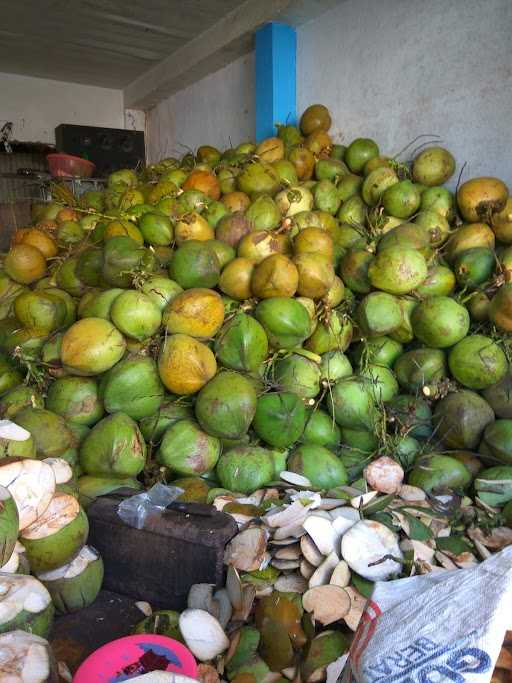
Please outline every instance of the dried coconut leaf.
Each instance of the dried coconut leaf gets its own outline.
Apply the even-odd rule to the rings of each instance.
[[[315,567],[317,567],[321,565],[324,559],[324,556],[317,547],[312,538],[307,534],[300,539],[300,545],[301,551],[304,557],[309,563]]]
[[[325,559],[319,567],[315,571],[309,581],[309,588],[312,588],[325,585],[329,583],[332,575],[339,562],[339,557],[335,552],[331,552]]]
[[[242,609],[243,601],[243,589],[241,580],[237,570],[231,565],[227,567],[226,582],[226,589],[234,611],[238,611]]]
[[[350,503],[353,508],[358,509],[366,505],[371,501],[378,495],[378,491],[369,491],[371,492],[364,493],[351,498]]]
[[[407,552],[412,551],[414,555],[414,561],[416,562],[420,561],[430,563],[434,561],[435,550],[426,543],[417,540],[409,539],[405,539],[400,543],[400,547],[403,552]]]
[[[367,599],[353,587],[350,586],[344,589],[349,595],[351,603],[349,613],[344,618],[345,622],[350,629],[355,632],[357,629],[365,608],[367,601]]]
[[[512,544],[512,529],[509,527],[496,527],[489,531],[485,531],[481,528],[473,527],[467,530],[468,536],[474,541],[479,541],[484,546],[493,550],[500,550]]]
[[[241,571],[253,571],[261,568],[264,563],[265,559],[267,543],[267,536],[264,530],[256,527],[252,527],[243,531],[233,538],[227,545],[224,556],[224,563],[232,566]]]
[[[448,570],[456,570],[457,566],[447,555],[437,550],[435,554],[435,558],[441,565],[441,566]]]
[[[340,620],[344,618],[349,612],[351,607],[351,600],[349,595],[346,590],[337,586],[328,585],[314,587],[308,590],[303,596],[303,606],[306,611],[312,613],[314,620],[319,622],[325,626]]]

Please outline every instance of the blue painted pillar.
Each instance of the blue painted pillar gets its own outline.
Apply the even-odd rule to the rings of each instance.
[[[275,123],[296,125],[296,30],[289,25],[271,22],[257,30],[255,36],[256,68],[256,140],[260,141],[276,134]]]

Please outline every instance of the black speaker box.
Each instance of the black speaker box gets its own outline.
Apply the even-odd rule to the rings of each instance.
[[[61,124],[55,128],[56,144],[58,151],[88,159],[96,165],[95,177],[102,177],[122,168],[134,168],[139,165],[145,165],[145,145],[144,132],[139,131],[68,124]]]

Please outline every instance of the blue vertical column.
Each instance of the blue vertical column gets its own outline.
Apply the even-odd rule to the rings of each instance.
[[[296,30],[289,25],[271,22],[267,24],[257,31],[255,35],[256,69],[256,140],[260,141],[276,134],[275,124],[279,123],[296,125]]]

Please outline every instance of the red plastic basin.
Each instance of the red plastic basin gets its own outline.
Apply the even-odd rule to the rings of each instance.
[[[52,176],[57,177],[71,177],[88,178],[92,176],[96,167],[92,162],[75,156],[62,153],[52,153],[47,156],[49,170]]]

